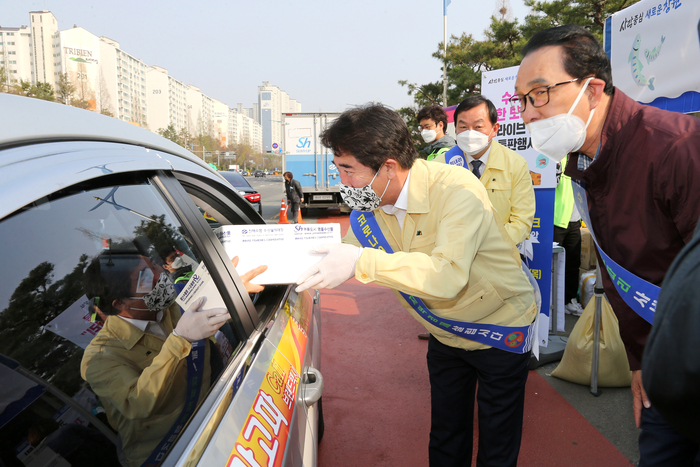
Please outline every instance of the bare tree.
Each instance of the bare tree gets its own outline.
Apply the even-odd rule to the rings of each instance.
[[[96,110],[105,115],[114,116],[113,109],[111,105],[111,96],[107,85],[103,75],[98,68],[97,86],[98,90],[96,98]]]
[[[75,91],[75,87],[70,81],[67,73],[60,73],[59,76],[59,80],[56,89],[56,101],[67,105],[71,104]]]

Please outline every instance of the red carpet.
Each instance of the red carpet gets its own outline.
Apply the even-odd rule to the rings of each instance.
[[[325,435],[319,449],[319,467],[382,466],[427,466],[430,423],[429,384],[425,355],[428,344],[415,336],[425,329],[406,313],[390,289],[372,285],[363,285],[353,279],[339,288],[322,292],[322,371],[325,385],[324,398]],[[557,466],[632,466],[628,460],[536,372],[531,370],[527,385],[524,430],[519,465],[524,467]]]

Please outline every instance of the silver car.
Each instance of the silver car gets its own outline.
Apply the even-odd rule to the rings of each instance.
[[[0,465],[115,466],[165,465],[240,466],[316,466],[318,442],[323,432],[319,293],[295,293],[290,285],[266,286],[261,293],[250,294],[213,230],[222,225],[253,224],[266,228],[261,216],[222,177],[188,151],[155,134],[113,118],[59,104],[0,93],[0,304]],[[231,317],[212,338],[194,342],[189,352],[171,332],[182,311],[173,304],[151,321],[103,312],[108,309],[140,310],[158,300],[156,279],[170,278],[177,292],[201,279],[206,271],[213,287],[206,300],[223,302]]]

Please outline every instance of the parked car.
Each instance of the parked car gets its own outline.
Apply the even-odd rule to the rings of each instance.
[[[256,207],[258,212],[262,217],[262,202],[260,193],[252,187],[246,179],[238,172],[224,171],[220,171],[220,173],[226,181],[227,181],[246,199],[254,206]]]
[[[266,176],[265,172],[261,170],[256,170],[254,174],[256,178],[260,177],[264,177]]]
[[[320,371],[320,294],[296,293],[290,285],[268,285],[261,293],[250,295],[212,229],[221,225],[244,224],[265,229],[263,218],[219,174],[183,148],[151,132],[110,117],[57,103],[0,93],[0,241],[3,266],[0,270],[0,368],[3,408],[0,412],[0,465],[163,465],[259,465],[316,466],[317,444],[323,432],[321,400],[323,381]],[[210,288],[205,305],[222,302],[231,317],[214,337],[188,344],[184,338],[171,333],[179,317],[180,307],[157,308],[158,302],[169,302],[169,285],[164,270],[196,270],[175,279],[175,289],[196,285],[210,274]],[[155,322],[137,318],[152,309],[162,309]]]

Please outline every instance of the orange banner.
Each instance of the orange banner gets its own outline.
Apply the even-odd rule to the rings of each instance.
[[[296,397],[307,341],[307,333],[292,316],[286,324],[285,330],[242,429],[235,444],[227,463],[227,467],[274,467],[281,466],[286,445]]]

